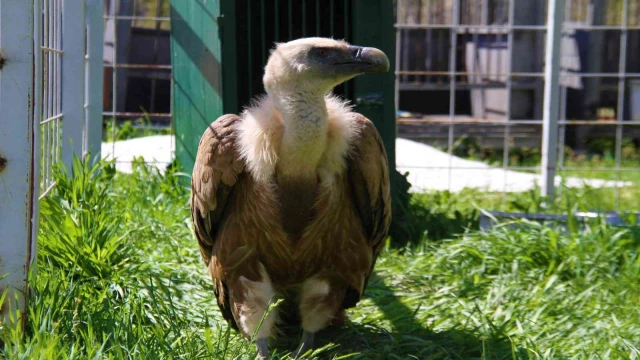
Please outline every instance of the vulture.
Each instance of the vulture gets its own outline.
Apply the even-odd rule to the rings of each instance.
[[[354,46],[344,41],[325,38],[303,38],[278,44],[271,50],[262,79],[266,93],[256,99],[238,115],[228,114],[221,116],[206,129],[200,140],[192,176],[191,210],[195,233],[203,260],[213,280],[213,288],[219,308],[230,325],[256,344],[258,358],[269,357],[267,339],[276,336],[276,325],[281,323],[299,325],[302,329],[302,338],[294,357],[313,349],[314,333],[333,324],[342,324],[345,320],[345,309],[354,307],[362,297],[379,253],[388,234],[391,214],[388,159],[379,134],[370,119],[353,111],[349,104],[332,93],[334,87],[358,75],[389,71],[389,59],[377,48]],[[281,298],[284,304],[267,313],[270,304]]]

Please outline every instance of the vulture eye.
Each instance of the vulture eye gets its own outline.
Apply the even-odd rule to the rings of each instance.
[[[323,58],[327,56],[328,54],[327,50],[325,49],[318,49],[316,52],[316,53],[318,56]]]

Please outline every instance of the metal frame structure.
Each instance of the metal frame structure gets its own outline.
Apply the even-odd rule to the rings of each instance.
[[[151,102],[149,111],[124,111],[121,106],[124,98],[120,92],[123,88],[119,82],[126,82],[126,72],[134,71],[151,73],[156,72],[168,72],[172,83],[172,65],[126,61],[123,62],[119,59],[127,59],[129,54],[125,54],[131,43],[130,33],[132,29],[147,24],[152,23],[151,31],[155,31],[155,36],[152,56],[156,61],[160,54],[158,37],[163,27],[166,31],[170,26],[170,18],[167,14],[163,14],[163,8],[169,4],[169,0],[154,0],[148,1],[154,4],[152,15],[141,8],[142,1],[137,0],[110,0],[109,4],[110,8],[105,10],[104,19],[106,24],[104,36],[105,44],[109,43],[113,50],[106,61],[102,65],[106,74],[110,73],[110,85],[111,95],[109,101],[104,104],[102,112],[103,119],[115,119],[111,123],[111,137],[105,140],[104,143],[109,143],[110,154],[109,159],[115,157],[116,165],[124,165],[121,169],[129,168],[131,160],[123,160],[119,155],[119,145],[116,138],[116,127],[124,121],[145,118],[151,120],[151,128],[159,129],[168,127],[173,135],[173,108],[172,99],[173,83],[169,84],[170,99],[169,112],[154,111],[154,106],[156,86],[156,78],[151,75]],[[168,158],[173,158],[175,150],[175,142],[172,136]],[[145,163],[156,164],[160,163],[155,160],[145,159]],[[169,54],[163,54],[168,58]]]
[[[14,318],[14,311],[18,311],[24,324],[25,298],[28,294],[27,279],[35,261],[38,217],[38,201],[46,197],[55,186],[53,169],[61,161],[71,171],[73,156],[84,157],[89,150],[99,149],[102,126],[100,107],[102,103],[102,36],[103,8],[100,0],[3,0],[0,4],[0,53],[3,59],[0,63],[0,180],[3,185],[0,195],[0,279],[0,294],[4,288],[10,291],[1,312],[5,319]]]
[[[571,171],[614,171],[618,180],[623,172],[640,171],[640,167],[622,167],[622,147],[624,130],[640,125],[639,119],[627,119],[625,114],[629,112],[628,90],[629,80],[640,78],[640,72],[627,72],[629,37],[631,31],[640,31],[640,5],[628,0],[619,0],[623,6],[600,17],[607,17],[608,23],[594,21],[598,12],[603,12],[608,0],[546,0],[547,24],[514,21],[514,12],[521,6],[529,6],[532,2],[509,0],[433,0],[425,3],[433,7],[440,6],[444,16],[434,16],[432,9],[421,9],[422,18],[411,21],[399,19],[396,24],[396,102],[401,110],[401,99],[413,91],[449,91],[449,112],[440,116],[412,116],[408,119],[398,118],[399,136],[418,139],[427,142],[420,132],[435,126],[448,126],[446,152],[453,154],[458,129],[465,127],[473,129],[484,127],[501,128],[503,155],[502,168],[506,174],[507,170],[536,171],[542,174],[542,193],[551,197],[555,194],[554,181],[556,173]],[[568,117],[567,80],[617,79],[616,91],[615,120],[603,121]],[[615,167],[566,167],[566,133],[568,127],[603,129],[607,127],[615,127]],[[597,61],[587,69],[568,69],[565,62],[567,44],[562,38],[575,30],[590,34],[618,31],[620,40],[617,71],[605,71]],[[507,61],[501,72],[476,73],[460,69],[459,52],[460,36],[473,34],[472,42],[477,44],[479,33],[497,37],[506,37]],[[475,89],[505,89],[506,113],[500,118],[475,118],[457,111],[456,106],[460,91],[471,91]],[[514,35],[527,32],[547,35],[545,62],[533,71],[521,72],[513,69],[513,64],[522,60],[514,55]],[[441,69],[430,62],[411,66],[408,62],[411,58],[407,49],[412,31],[436,32],[449,31],[449,40],[430,37],[424,40],[427,50],[448,48],[448,70]],[[522,126],[534,127],[538,130],[538,147],[542,154],[542,163],[538,166],[515,166],[509,163],[516,129]],[[539,98],[542,105],[537,118],[517,118],[511,112],[515,108],[512,96],[519,85],[516,80],[531,79],[544,85],[544,96]],[[398,14],[402,14],[413,0],[397,0]],[[481,21],[467,14],[472,7],[481,8]],[[461,82],[463,78],[470,79],[474,77],[483,78],[479,83]],[[412,126],[416,128],[412,133],[403,132],[402,126]],[[489,22],[489,3],[493,6],[493,23]],[[619,187],[616,187],[616,201],[619,202]],[[468,167],[464,169],[473,171],[476,167]],[[461,15],[461,8],[468,12]],[[449,172],[455,168],[449,165]]]
[[[0,264],[0,297],[6,295],[0,309],[0,320],[4,318],[23,322],[27,291],[27,277],[33,262],[37,229],[37,186],[38,172],[37,164],[38,127],[34,121],[33,105],[34,79],[34,66],[37,50],[34,50],[34,25],[34,0],[2,0],[0,4],[0,185]]]

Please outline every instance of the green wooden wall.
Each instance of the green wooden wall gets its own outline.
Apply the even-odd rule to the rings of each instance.
[[[222,114],[221,47],[217,23],[220,13],[220,0],[171,0],[171,43],[173,78],[173,120],[176,137],[176,156],[183,170],[189,174],[192,170],[200,137],[209,125]]]
[[[377,1],[353,1],[352,16],[353,29],[351,42],[357,45],[375,47],[383,51],[390,60],[390,69],[387,73],[367,74],[354,78],[354,101],[356,105],[356,111],[367,117],[374,123],[382,138],[388,155],[389,167],[393,174],[395,167],[396,113],[394,97],[395,93],[394,89],[395,53],[394,10],[392,1],[386,0]],[[395,188],[395,176],[390,177],[392,191]]]

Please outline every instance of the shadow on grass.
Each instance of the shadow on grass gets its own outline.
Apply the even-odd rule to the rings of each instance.
[[[339,345],[335,348],[330,350],[318,357],[322,359],[331,359],[337,356],[353,354],[349,359],[497,359],[526,358],[526,354],[521,350],[514,348],[506,336],[497,335],[493,337],[480,338],[475,334],[468,331],[454,329],[438,332],[429,329],[415,317],[418,309],[411,308],[401,301],[392,288],[385,284],[384,280],[373,273],[366,296],[373,301],[381,313],[376,314],[390,325],[390,331],[376,324],[380,319],[367,319],[358,323],[351,321],[340,327],[331,327],[319,333],[316,342],[316,347],[321,347],[331,343]],[[295,348],[300,335],[292,329],[288,329],[284,338],[277,346],[281,349],[290,349]]]

